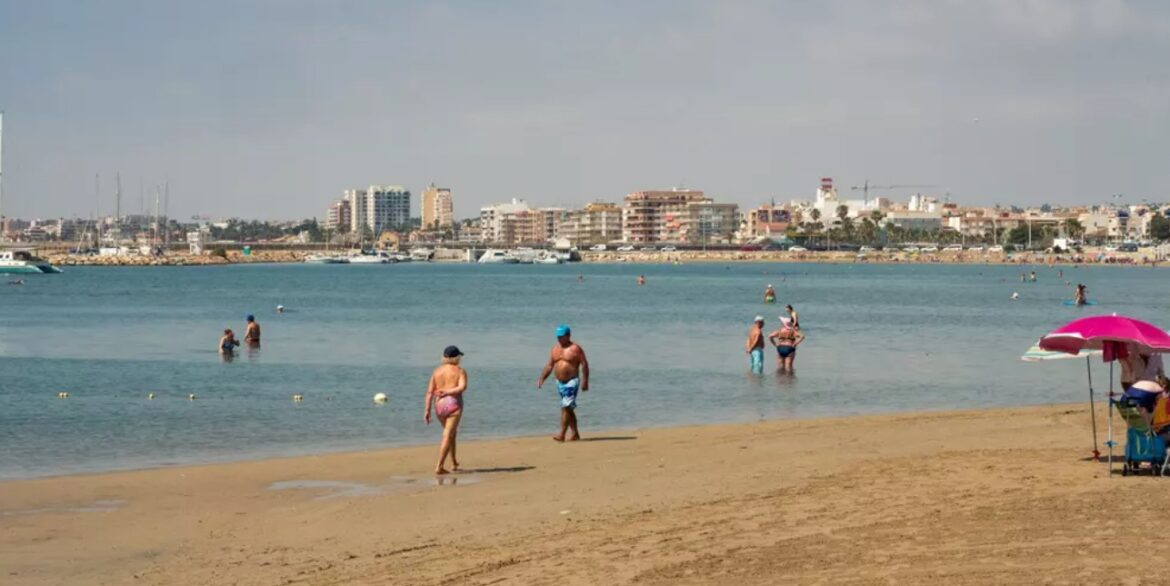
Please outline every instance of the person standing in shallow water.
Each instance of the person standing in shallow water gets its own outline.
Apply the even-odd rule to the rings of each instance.
[[[561,418],[559,434],[553,436],[554,441],[562,442],[566,440],[577,441],[580,437],[575,409],[578,390],[584,392],[589,390],[589,365],[583,349],[571,339],[571,330],[568,325],[562,324],[556,328],[557,343],[551,349],[549,358],[537,382],[537,389],[541,388],[550,374],[555,374],[561,402]]]
[[[765,336],[763,331],[764,323],[764,318],[761,316],[756,316],[754,320],[752,328],[749,330],[747,340],[745,344],[745,350],[749,357],[749,365],[752,373],[759,374],[763,372],[764,357],[763,353]]]
[[[250,314],[245,317],[247,323],[244,335],[244,342],[250,347],[259,347],[260,343],[261,332],[259,324],[256,322],[254,316]]]
[[[463,354],[456,346],[449,346],[444,349],[441,365],[434,370],[430,379],[424,401],[424,422],[430,425],[432,405],[443,430],[438,461],[435,468],[435,473],[441,475],[450,473],[443,467],[449,454],[453,471],[457,472],[459,468],[456,450],[458,426],[463,412],[463,394],[467,388],[467,373],[460,365]]]

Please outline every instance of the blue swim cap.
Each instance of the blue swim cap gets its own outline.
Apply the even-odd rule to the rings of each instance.
[[[570,334],[571,332],[569,325],[565,324],[559,324],[556,329],[556,337],[560,337],[565,336]]]

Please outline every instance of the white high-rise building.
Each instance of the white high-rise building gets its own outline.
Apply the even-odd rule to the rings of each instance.
[[[400,186],[381,186],[373,185],[364,190],[346,190],[343,199],[351,201],[351,231],[360,234],[363,230],[376,239],[382,232],[395,229],[410,223],[411,201],[410,191]]]

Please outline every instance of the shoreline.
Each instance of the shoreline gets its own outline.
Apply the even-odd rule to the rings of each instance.
[[[1148,524],[1125,521],[1133,501],[1149,495],[1151,479],[1108,477],[1103,464],[1082,461],[1092,448],[1088,405],[1074,403],[1030,407],[906,413],[594,432],[577,444],[557,444],[543,437],[468,441],[459,447],[466,473],[438,479],[431,474],[436,445],[139,471],[0,482],[0,564],[11,584],[366,583],[595,583],[599,574],[616,584],[772,584],[782,575],[787,583],[956,583],[1117,582],[1157,575],[1159,557],[1170,549],[1153,531],[1170,513],[1153,506]],[[1121,555],[1139,539],[1148,547],[1145,556]]]
[[[712,251],[686,250],[672,252],[652,251],[637,251],[624,253],[581,251],[581,264],[624,264],[730,263],[889,264],[919,265],[924,264],[1001,265],[1007,266],[1028,265],[1060,265],[1159,267],[1166,263],[1147,261],[1148,256],[1140,252],[1132,253],[1094,251],[1081,254],[1075,262],[1073,256],[1039,253],[953,253],[945,252],[931,253],[875,252],[862,255],[855,252],[836,251],[802,252],[776,251],[738,251],[734,250]],[[303,263],[306,257],[326,251],[255,251],[246,256],[235,250],[226,253],[225,257],[210,255],[171,254],[161,257],[151,257],[130,255],[101,257],[48,254],[46,260],[59,267],[84,266],[215,266],[245,264],[284,264]],[[445,253],[431,262],[443,264],[466,264],[463,249],[442,249]],[[1105,255],[1100,261],[1097,255]]]

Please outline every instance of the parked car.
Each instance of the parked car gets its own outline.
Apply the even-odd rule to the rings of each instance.
[[[863,253],[874,252],[875,250],[873,247],[869,246],[862,246],[859,250],[859,252]]]
[[[987,248],[987,252],[992,253],[1000,253],[1004,252],[1004,247],[1000,245],[992,245]]]
[[[943,250],[949,252],[961,252],[964,250],[962,245],[957,244],[953,244],[945,247]]]
[[[678,251],[676,247],[672,245],[668,245],[661,248],[661,251],[666,252],[673,252]]]
[[[937,246],[926,246],[928,247],[924,247],[920,250],[923,252],[930,253],[938,252],[939,250]]]
[[[802,246],[793,246],[787,250],[794,252],[806,252],[809,250],[808,249]]]
[[[619,252],[631,252],[635,250],[635,247],[632,245],[625,245],[615,249]]]
[[[919,247],[915,246],[907,246],[902,249],[906,252],[916,253],[920,251]]]
[[[640,249],[640,251],[650,252],[651,251],[658,251],[657,247],[653,246],[645,246]]]
[[[751,252],[763,250],[761,246],[757,244],[748,244],[740,247],[739,250],[745,252]]]
[[[589,250],[597,252],[603,251],[607,251],[607,246],[604,244],[598,244],[589,248]]]
[[[1138,252],[1138,246],[1136,243],[1128,242],[1124,243],[1117,249],[1122,252]]]

